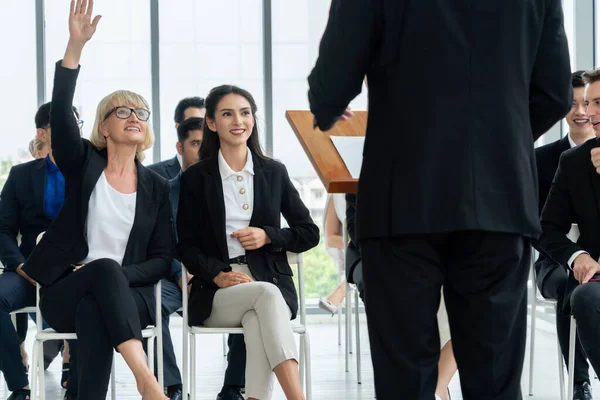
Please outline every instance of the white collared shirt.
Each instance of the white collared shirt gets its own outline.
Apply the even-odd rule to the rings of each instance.
[[[234,258],[246,254],[245,250],[242,246],[239,240],[230,236],[235,231],[248,227],[253,212],[254,192],[254,176],[252,155],[249,149],[247,153],[247,160],[243,169],[238,172],[233,171],[224,158],[220,149],[218,150],[218,165],[222,181],[223,189],[225,212],[225,225],[227,243],[229,258]]]

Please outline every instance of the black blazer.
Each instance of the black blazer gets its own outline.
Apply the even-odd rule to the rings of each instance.
[[[558,166],[560,156],[565,151],[570,149],[570,143],[567,135],[559,140],[537,148],[535,150],[537,170],[538,170],[539,209],[541,214],[541,212],[545,203]],[[537,287],[542,288],[546,276],[560,266],[546,257],[541,253],[534,265]]]
[[[190,325],[199,325],[210,316],[213,298],[218,288],[213,279],[220,271],[231,271],[225,233],[225,210],[222,184],[217,157],[198,162],[182,174],[177,224],[179,240],[177,250],[178,257],[194,276],[189,301]],[[297,295],[292,277],[292,270],[287,261],[286,251],[301,253],[315,247],[319,241],[319,229],[313,222],[308,211],[290,180],[285,166],[277,161],[261,158],[252,154],[254,166],[254,207],[249,226],[265,229],[272,242],[260,249],[246,252],[249,268],[257,281],[271,282],[280,289],[292,313],[292,320],[296,316],[298,305]],[[280,225],[282,214],[291,227],[282,229]]]
[[[360,93],[364,76],[368,77],[369,115],[358,194],[357,227],[358,239],[399,235],[471,230],[499,231],[537,237],[540,232],[534,151],[533,142],[564,116],[571,107],[572,95],[569,56],[560,0],[464,0],[456,1],[434,0],[333,0],[328,24],[321,41],[318,60],[308,79],[310,106],[320,129],[329,129],[353,98]]]
[[[86,223],[90,196],[107,162],[106,150],[99,151],[87,140],[81,138],[72,110],[72,102],[79,70],[72,70],[62,67],[59,60],[56,66],[50,122],[52,126],[52,150],[56,161],[65,179],[65,202],[60,212],[26,262],[22,270],[43,286],[49,286],[72,271],[71,264],[79,262],[87,256],[89,250],[86,237]],[[152,316],[154,316],[154,292],[152,286],[168,273],[174,244],[168,182],[136,161],[138,179],[134,221],[125,252],[122,270],[131,285],[142,294]]]
[[[2,190],[0,201],[0,260],[6,270],[12,270],[25,261],[35,246],[37,237],[42,232],[46,230],[52,221],[50,217],[46,215],[44,209],[46,174],[47,168],[45,159],[38,159],[12,167]],[[21,233],[21,242],[18,246],[17,237]]]
[[[171,159],[159,162],[153,164],[148,166],[147,168],[155,172],[165,179],[170,180],[176,177],[181,171],[181,167],[179,162],[176,156]]]
[[[600,254],[600,178],[591,162],[590,152],[592,148],[600,146],[600,139],[594,138],[563,153],[560,158],[559,165],[541,216],[541,224],[544,231],[535,247],[550,259],[569,270],[568,260],[576,251],[583,250],[588,252],[591,257],[597,260]],[[578,283],[570,273],[564,300],[566,311],[570,310],[569,300],[572,292]],[[575,243],[566,237],[573,223],[578,224],[580,232],[579,240]]]

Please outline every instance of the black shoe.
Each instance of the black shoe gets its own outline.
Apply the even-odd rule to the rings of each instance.
[[[168,392],[167,396],[168,396],[170,400],[183,400],[182,390],[178,389],[171,391]]]
[[[77,395],[73,393],[66,392],[64,398],[64,400],[77,400]]]
[[[244,400],[244,398],[241,392],[238,388],[227,387],[223,387],[221,391],[218,395],[216,399],[217,400]]]
[[[579,385],[575,385],[574,388],[573,400],[593,400],[591,386],[588,382],[584,382],[583,384]]]
[[[15,391],[9,396],[7,400],[29,400],[30,398],[30,390],[26,389],[22,389]]]

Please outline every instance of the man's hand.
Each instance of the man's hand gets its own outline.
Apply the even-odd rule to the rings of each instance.
[[[221,271],[213,280],[216,285],[221,288],[224,288],[232,286],[243,283],[253,282],[252,278],[245,274],[241,272],[232,271],[230,272],[225,272]]]
[[[596,147],[591,150],[591,160],[594,167],[595,168],[597,173],[600,174],[600,147]]]
[[[24,278],[34,286],[36,286],[37,282],[32,279],[23,271],[22,272],[23,263],[19,264],[16,269],[17,274]]]
[[[191,280],[193,277],[194,276],[188,273],[187,284],[187,290],[189,295],[191,288]],[[182,283],[183,285],[182,277],[181,275],[178,281],[178,285],[181,291],[182,290],[183,292]]]
[[[354,114],[350,107],[347,107],[344,112],[340,117],[340,120],[345,121],[349,119],[354,116]]]
[[[576,257],[573,263],[573,268],[574,276],[576,280],[583,284],[587,283],[594,275],[600,271],[600,264],[591,258],[589,254],[583,253]]]
[[[267,244],[272,243],[270,238],[263,229],[259,228],[252,227],[248,227],[236,231],[231,234],[231,238],[237,238],[245,250],[254,250],[262,247]]]

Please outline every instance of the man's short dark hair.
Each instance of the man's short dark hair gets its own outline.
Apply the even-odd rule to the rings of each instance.
[[[582,76],[585,84],[591,84],[600,81],[600,68],[595,68],[597,69],[585,71]]]
[[[51,102],[48,102],[39,107],[35,115],[35,121],[36,129],[49,127],[50,123]],[[79,113],[76,107],[73,105],[73,111],[79,119]]]
[[[579,70],[572,73],[572,85],[573,89],[583,87],[585,86],[583,75],[586,72],[583,70]]]
[[[177,130],[178,139],[179,143],[183,144],[184,142],[189,136],[190,131],[197,130],[202,130],[203,128],[204,118],[193,117],[183,121],[178,127]]]
[[[201,108],[199,109],[205,108],[205,102],[204,98],[199,97],[190,97],[182,99],[177,105],[175,110],[174,117],[174,121],[177,123],[182,123],[184,120],[184,114],[187,109],[191,107],[196,108]]]

